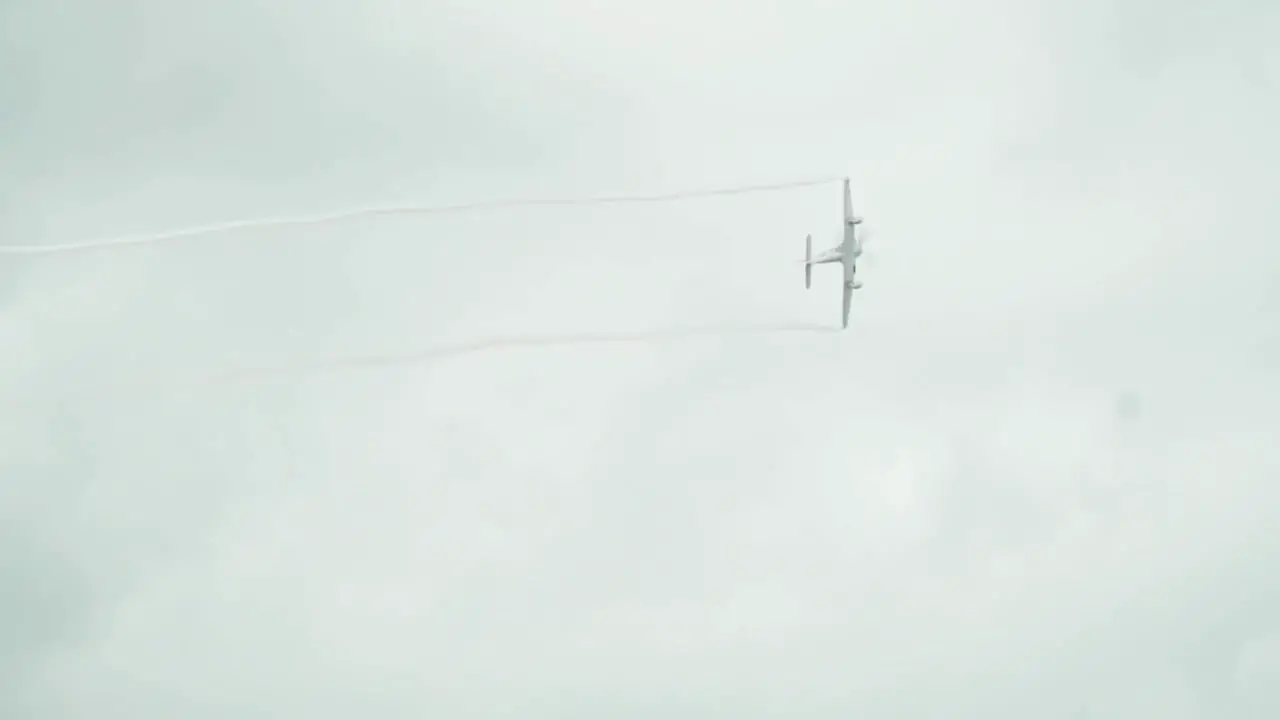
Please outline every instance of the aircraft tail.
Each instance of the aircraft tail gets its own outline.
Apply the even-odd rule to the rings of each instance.
[[[808,290],[811,286],[811,282],[812,266],[811,262],[812,254],[812,239],[811,235],[806,235],[805,256],[805,286]]]

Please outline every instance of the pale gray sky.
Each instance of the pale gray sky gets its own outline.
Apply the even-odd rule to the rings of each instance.
[[[0,714],[7,718],[597,718],[1268,718],[1280,713],[1280,417],[1280,207],[1269,200],[1280,181],[1280,10],[1269,2],[848,2],[508,0],[504,2],[0,0],[0,236],[6,244],[71,242],[251,217],[318,213],[373,204],[660,191],[847,173],[875,238],[848,333],[720,337],[611,346],[516,347],[404,366],[200,388],[168,382],[241,367],[405,351],[494,338],[838,321],[838,281],[822,271],[806,294],[797,262],[806,232],[825,239],[838,227],[838,186],[665,205],[544,210],[354,222],[89,254],[0,259]]]

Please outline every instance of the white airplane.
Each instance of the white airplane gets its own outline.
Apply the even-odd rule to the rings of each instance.
[[[842,263],[844,274],[842,317],[842,327],[847,329],[853,290],[859,289],[863,286],[855,279],[857,258],[862,254],[862,243],[855,234],[855,226],[862,223],[862,219],[853,213],[849,179],[847,177],[843,182],[844,200],[844,219],[842,241],[840,245],[821,252],[817,256],[812,255],[812,235],[806,236],[805,262],[805,278],[806,290],[811,287],[812,266],[819,264]]]

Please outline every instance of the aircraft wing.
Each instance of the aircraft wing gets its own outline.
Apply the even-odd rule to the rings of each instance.
[[[852,283],[843,283],[842,328],[846,329],[848,328],[851,305],[852,294],[854,289]]]
[[[846,177],[843,181],[843,192],[844,220],[846,225],[857,220],[853,210],[850,185],[850,179]]]

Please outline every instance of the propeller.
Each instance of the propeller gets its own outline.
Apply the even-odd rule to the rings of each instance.
[[[877,254],[874,248],[878,234],[864,223],[860,223],[857,230],[857,235],[861,249],[861,253],[858,259],[860,263],[867,262],[872,265],[877,263],[876,258]]]

